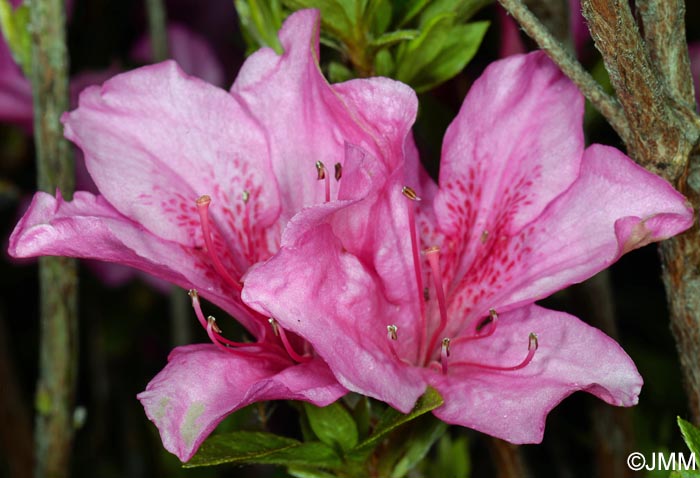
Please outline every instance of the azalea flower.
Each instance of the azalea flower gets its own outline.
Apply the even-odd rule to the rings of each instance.
[[[367,189],[363,198],[345,197],[341,188],[339,202],[310,208],[299,214],[285,230],[279,253],[247,273],[243,302],[309,341],[317,354],[324,358],[341,384],[352,391],[384,401],[401,412],[408,412],[428,386],[435,387],[445,400],[433,413],[445,422],[469,427],[514,443],[534,443],[542,440],[547,413],[573,391],[584,390],[615,406],[635,405],[643,382],[630,358],[615,341],[571,315],[537,306],[534,301],[588,278],[616,261],[625,252],[679,233],[692,225],[693,212],[683,197],[664,180],[644,170],[615,148],[595,144],[584,149],[582,122],[584,100],[576,88],[541,51],[526,55],[516,55],[492,64],[474,84],[444,138],[438,188],[422,171],[409,141],[402,162],[408,173],[399,175],[396,168],[377,166],[367,175],[377,187]],[[357,149],[355,155],[370,160],[373,153]]]
[[[81,94],[78,109],[64,115],[65,135],[83,150],[87,168],[101,194],[77,192],[71,202],[39,192],[10,238],[10,254],[17,257],[60,255],[97,259],[131,266],[190,290],[195,313],[213,343],[178,347],[171,353],[168,364],[139,396],[150,419],[158,426],[165,447],[186,462],[204,439],[227,414],[255,401],[279,399],[304,400],[323,407],[346,393],[324,362],[304,340],[244,305],[239,297],[247,269],[277,253],[284,227],[303,207],[335,202],[339,183],[356,184],[361,195],[366,184],[361,167],[355,168],[352,144],[367,151],[383,165],[399,159],[417,109],[417,97],[409,87],[388,79],[356,80],[330,87],[318,68],[319,12],[308,10],[291,15],[279,33],[284,55],[265,48],[247,58],[230,93],[185,74],[172,60],[116,76],[100,87],[90,87]],[[208,299],[236,318],[256,341],[235,343],[225,336],[226,323],[205,317],[199,297]]]

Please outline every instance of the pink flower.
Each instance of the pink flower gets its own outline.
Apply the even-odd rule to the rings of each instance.
[[[372,159],[372,152],[355,149],[356,163],[364,166],[365,189],[361,198],[358,182],[340,185],[339,202],[306,209],[291,222],[283,236],[280,252],[248,273],[242,297],[247,304],[309,341],[328,364],[339,381],[350,390],[381,400],[406,413],[429,385],[438,389],[445,403],[433,413],[445,422],[466,426],[515,443],[540,442],[548,412],[570,393],[582,389],[614,405],[636,405],[642,381],[633,363],[616,342],[571,315],[539,307],[533,303],[570,284],[585,280],[630,250],[679,233],[692,225],[693,212],[683,197],[662,179],[645,171],[616,149],[596,144],[584,149],[582,126],[583,97],[542,52],[512,56],[491,65],[473,86],[444,138],[439,188],[421,171],[412,142],[407,142],[404,158],[395,169]]]
[[[82,92],[78,109],[64,115],[65,134],[84,151],[87,168],[102,195],[78,191],[72,202],[40,192],[10,238],[10,253],[15,256],[64,255],[115,262],[134,267],[198,293],[192,293],[194,311],[214,343],[175,348],[167,365],[139,396],[149,417],[159,428],[165,447],[184,461],[189,459],[203,440],[228,413],[258,400],[295,399],[326,406],[346,392],[308,343],[241,303],[241,281],[248,268],[271,257],[278,249],[283,228],[292,217],[304,207],[328,201],[339,188],[333,174],[345,177],[346,143],[352,143],[380,158],[399,158],[417,108],[416,96],[408,86],[386,79],[358,80],[330,87],[318,68],[318,12],[302,11],[290,16],[279,34],[285,53],[281,56],[266,48],[247,59],[229,93],[183,73],[175,63],[168,61],[114,77],[101,87],[91,87]],[[236,344],[223,336],[214,320],[204,318],[199,301],[200,295],[233,315],[257,341]]]

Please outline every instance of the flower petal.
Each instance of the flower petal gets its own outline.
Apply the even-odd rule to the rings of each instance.
[[[31,257],[45,255],[53,255],[102,260],[129,266],[187,289],[196,288],[203,297],[213,302],[234,316],[256,336],[261,336],[260,325],[233,295],[228,287],[211,267],[208,259],[202,251],[193,250],[171,241],[164,240],[150,233],[138,224],[123,216],[101,197],[84,192],[76,192],[73,201],[65,202],[60,195],[56,198],[40,191],[35,196],[29,208],[11,235],[9,252],[12,257]]]
[[[568,285],[585,280],[614,262],[623,254],[638,247],[673,236],[690,227],[693,222],[693,211],[683,196],[672,188],[666,181],[640,167],[618,150],[607,146],[594,145],[586,149],[579,178],[567,192],[555,200],[537,219],[514,237],[492,237],[482,246],[488,249],[487,258],[471,273],[467,276],[456,293],[461,298],[453,305],[463,311],[455,309],[450,313],[474,316],[482,315],[493,306],[499,311],[542,298]],[[473,309],[471,313],[463,309],[467,306]]]
[[[396,360],[392,356],[386,327],[393,324],[398,326],[400,335],[408,340],[397,341],[397,347],[410,353],[410,345],[405,346],[414,330],[408,327],[410,315],[403,312],[400,306],[385,301],[381,295],[374,293],[378,288],[377,278],[352,254],[345,251],[327,222],[318,222],[319,215],[312,214],[319,208],[311,208],[309,213],[295,219],[298,227],[302,228],[301,221],[309,221],[295,242],[284,247],[273,258],[250,271],[246,278],[242,296],[245,303],[262,313],[276,318],[281,325],[307,339],[319,355],[324,358],[341,384],[350,390],[385,401],[403,412],[408,412],[426,387],[419,371]]]
[[[598,330],[567,314],[530,305],[499,316],[497,332],[489,337],[455,345],[451,349],[449,374],[445,376],[431,371],[429,381],[442,393],[445,403],[433,413],[442,420],[475,429],[517,444],[540,442],[543,436],[546,417],[550,410],[571,393],[581,390],[586,391],[613,405],[631,406],[636,404],[643,381],[632,361],[617,343]],[[519,364],[528,353],[528,335],[534,331],[539,337],[539,346],[531,362],[519,370],[495,371],[475,366],[457,365],[460,361],[493,366],[511,366]]]
[[[80,96],[80,107],[64,116],[65,135],[83,149],[87,168],[101,193],[115,208],[159,237],[191,247],[204,245],[195,203],[197,198],[206,193],[212,197],[211,216],[226,245],[220,248],[223,262],[233,263],[238,270],[245,270],[249,264],[270,254],[265,229],[276,221],[279,209],[277,192],[269,180],[268,150],[263,133],[238,103],[226,92],[198,79],[186,76],[174,62],[168,61],[116,76],[100,87],[87,88]],[[249,229],[245,227],[244,191],[249,192]]]
[[[259,121],[266,130],[270,144],[271,160],[280,193],[283,212],[280,219],[284,224],[297,212],[304,207],[323,202],[325,193],[323,183],[316,180],[315,161],[322,161],[329,169],[345,160],[345,144],[353,144],[390,165],[401,162],[403,145],[417,111],[417,99],[409,87],[389,79],[355,80],[338,85],[329,85],[318,67],[319,13],[315,10],[302,10],[290,15],[280,31],[279,38],[285,52],[280,57],[272,49],[264,48],[250,56],[241,69],[231,91]],[[331,181],[331,198],[336,197],[339,186]]]
[[[227,415],[249,404],[260,401],[281,399],[302,400],[321,406],[329,405],[347,392],[337,383],[325,364],[319,359],[300,365],[293,365],[283,359],[265,359],[261,357],[245,357],[223,351],[212,345],[191,345],[174,349],[171,353],[166,366],[137,397],[143,405],[147,415],[159,428],[164,447],[176,455],[184,462],[190,459],[204,440]]]
[[[16,124],[28,130],[32,130],[33,114],[32,91],[29,79],[25,78],[20,68],[15,62],[8,46],[0,31],[0,122],[6,122]]]
[[[447,130],[443,145],[439,192],[435,204],[437,218],[443,231],[452,238],[459,251],[455,280],[459,280],[477,259],[481,237],[484,232],[513,234],[539,215],[548,203],[568,188],[577,176],[583,148],[583,132],[581,126],[583,111],[583,98],[576,88],[541,51],[525,55],[515,55],[491,64],[471,88],[457,117]]]

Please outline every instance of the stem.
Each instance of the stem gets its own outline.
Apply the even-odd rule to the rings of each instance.
[[[527,478],[531,476],[527,468],[519,446],[514,445],[497,438],[490,437],[488,441],[490,450],[496,469],[496,478]]]
[[[149,27],[151,44],[154,62],[158,62],[163,61],[169,57],[168,50],[168,45],[166,21],[167,16],[163,0],[146,0]]]
[[[39,259],[40,298],[40,342],[39,376],[36,394],[36,426],[35,435],[36,457],[35,477],[66,477],[70,475],[70,458],[74,431],[72,421],[77,370],[77,284],[76,261],[61,257],[46,257]],[[69,197],[74,189],[74,171],[68,144],[62,136],[60,115],[68,109],[68,62],[65,39],[65,20],[62,0],[31,0],[32,82],[34,102],[34,125],[39,189],[52,193],[58,188]]]
[[[501,5],[513,16],[526,32],[550,57],[561,69],[579,88],[584,95],[600,112],[623,140],[630,137],[629,125],[622,109],[617,100],[606,93],[603,89],[593,78],[566,49],[560,42],[556,40],[546,28],[520,0],[498,0]]]

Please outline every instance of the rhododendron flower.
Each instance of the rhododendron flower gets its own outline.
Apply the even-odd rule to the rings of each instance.
[[[470,427],[517,444],[541,441],[548,412],[570,393],[582,389],[614,405],[636,405],[642,382],[633,362],[615,341],[570,315],[536,306],[533,302],[596,273],[630,250],[676,234],[691,226],[694,214],[683,197],[664,180],[644,170],[615,148],[595,144],[584,150],[582,126],[583,97],[542,52],[512,56],[491,65],[472,86],[459,113],[447,131],[443,144],[439,188],[418,169],[414,149],[407,143],[404,174],[377,165],[369,175],[378,187],[368,189],[363,199],[338,196],[349,201],[309,208],[297,216],[285,231],[279,253],[247,274],[242,300],[261,313],[275,317],[282,326],[308,340],[347,389],[384,401],[406,413],[429,385],[438,390],[445,402],[432,413],[446,422]],[[359,150],[355,154],[370,159],[373,153]]]
[[[417,110],[416,96],[408,86],[387,79],[357,80],[330,87],[318,68],[318,12],[302,11],[290,16],[279,34],[285,53],[280,57],[270,49],[261,50],[247,59],[230,93],[183,73],[174,62],[165,62],[116,76],[101,87],[91,87],[82,92],[78,109],[64,116],[65,134],[84,151],[87,168],[101,195],[78,191],[71,202],[39,192],[10,238],[10,253],[15,256],[61,255],[98,259],[132,266],[190,290],[195,313],[213,343],[175,348],[167,365],[139,396],[149,417],[159,427],[165,447],[183,460],[189,459],[206,436],[228,413],[255,401],[278,399],[304,400],[319,405],[328,405],[346,392],[308,343],[246,306],[239,299],[245,272],[252,266],[277,252],[285,224],[303,207],[330,201],[341,183],[362,193],[367,181],[348,143],[361,148],[387,164],[399,157]],[[224,336],[227,324],[206,317],[201,310],[200,295],[233,315],[257,341],[237,343]]]

